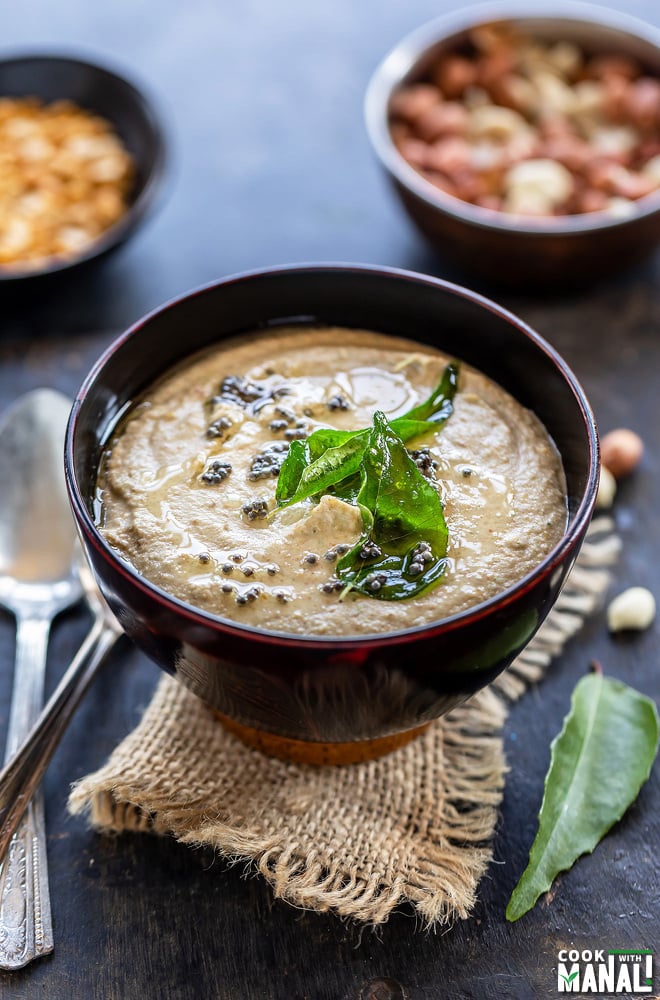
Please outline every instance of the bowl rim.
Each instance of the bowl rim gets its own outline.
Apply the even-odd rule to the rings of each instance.
[[[499,611],[533,588],[544,577],[551,578],[582,538],[592,517],[596,499],[600,465],[599,437],[592,408],[580,383],[566,362],[550,344],[519,317],[481,294],[441,278],[389,266],[342,262],[322,262],[279,265],[244,271],[202,285],[174,297],[147,313],[110,344],[93,365],[76,395],[67,424],[64,452],[65,477],[70,500],[79,529],[101,557],[122,577],[168,612],[184,617],[191,623],[217,632],[263,643],[323,650],[349,650],[371,645],[397,645],[418,638],[449,632]],[[436,621],[387,632],[327,637],[283,632],[245,624],[207,612],[172,595],[140,574],[108,544],[90,514],[75,472],[74,444],[81,408],[111,358],[151,320],[193,298],[230,285],[284,275],[310,276],[318,274],[368,274],[438,289],[466,300],[495,314],[521,332],[547,357],[572,391],[580,411],[589,449],[589,469],[585,489],[571,522],[566,527],[561,539],[538,565],[517,582],[491,598],[461,612]],[[120,414],[113,419],[112,428],[117,425]]]
[[[106,77],[126,88],[149,121],[154,135],[155,143],[153,164],[141,190],[122,217],[101,233],[90,245],[88,249],[72,258],[58,260],[39,268],[18,267],[14,268],[0,267],[0,284],[17,284],[61,273],[97,258],[122,242],[155,206],[166,171],[168,159],[168,143],[163,111],[151,90],[142,80],[138,82],[131,71],[128,75],[117,64],[62,47],[56,51],[37,48],[14,50],[5,54],[0,53],[0,67],[19,63],[44,62],[67,64],[84,68]],[[106,118],[113,127],[114,122]]]
[[[551,217],[537,217],[509,214],[475,205],[442,191],[429,182],[405,160],[393,143],[388,123],[388,107],[391,94],[401,81],[423,58],[427,50],[461,32],[485,22],[515,20],[547,22],[554,20],[572,21],[577,24],[602,26],[654,46],[660,59],[660,29],[638,18],[620,11],[579,0],[554,0],[551,14],[544,13],[527,0],[491,0],[459,9],[426,22],[405,35],[381,60],[371,75],[364,95],[363,112],[367,134],[377,158],[395,180],[429,207],[477,228],[509,234],[534,237],[575,236],[584,233],[614,230],[660,212],[660,189],[632,203],[633,208],[626,215],[618,217],[599,212]]]

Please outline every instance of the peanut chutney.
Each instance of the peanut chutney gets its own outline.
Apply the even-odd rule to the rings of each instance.
[[[112,439],[102,461],[99,482],[99,526],[108,543],[142,576],[177,598],[207,612],[251,626],[288,633],[331,636],[387,632],[437,621],[496,596],[537,566],[562,537],[567,519],[563,469],[557,450],[539,420],[490,379],[462,363],[452,414],[444,425],[405,444],[416,465],[441,496],[448,531],[447,568],[438,585],[419,596],[391,602],[345,591],[335,577],[336,564],[364,532],[360,507],[331,495],[309,498],[279,510],[275,498],[278,474],[292,441],[305,439],[319,428],[358,429],[370,426],[376,409],[391,420],[423,401],[438,383],[449,358],[424,344],[365,331],[297,326],[227,340],[169,372],[138,401]]]

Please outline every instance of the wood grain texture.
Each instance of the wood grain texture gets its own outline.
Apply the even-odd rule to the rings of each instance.
[[[5,46],[80,47],[134,71],[158,94],[169,121],[176,164],[164,209],[125,250],[73,286],[42,299],[4,304],[0,328],[0,408],[33,386],[49,385],[73,394],[92,362],[119,330],[171,295],[221,275],[276,262],[336,259],[392,264],[459,279],[488,293],[521,315],[562,352],[585,385],[603,430],[626,425],[640,432],[648,449],[639,471],[621,487],[616,513],[624,549],[613,592],[635,583],[660,593],[660,429],[658,395],[660,364],[659,258],[603,287],[541,300],[501,294],[449,270],[415,235],[397,209],[374,164],[362,127],[361,96],[372,68],[405,31],[455,6],[447,1],[384,6],[375,0],[314,5],[295,0],[188,5],[164,2],[89,4],[81,0],[28,0],[3,12]],[[55,953],[19,973],[0,973],[0,997],[15,1000],[198,1000],[400,1000],[532,1000],[556,996],[556,951],[560,947],[660,948],[658,765],[636,803],[595,852],[559,878],[548,899],[514,926],[504,922],[505,901],[524,866],[536,825],[550,745],[569,706],[570,691],[591,660],[657,699],[660,695],[660,629],[657,623],[644,635],[609,637],[603,613],[592,620],[538,687],[513,708],[504,735],[510,770],[495,846],[496,860],[483,883],[474,917],[442,935],[420,933],[409,913],[397,914],[377,935],[274,901],[265,883],[202,852],[144,835],[101,839],[65,813],[69,784],[101,763],[139,718],[157,681],[158,669],[134,650],[115,652],[88,693],[46,775],[45,796]],[[55,624],[49,656],[49,691],[82,639],[89,620],[80,608]],[[13,623],[0,616],[0,735],[6,732],[13,656]],[[657,21],[651,0],[617,0],[612,5]]]

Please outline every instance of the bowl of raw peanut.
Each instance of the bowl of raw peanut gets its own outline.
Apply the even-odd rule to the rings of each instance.
[[[410,218],[446,259],[495,283],[520,288],[557,287],[579,284],[619,272],[651,253],[660,241],[660,31],[624,14],[584,3],[560,2],[546,14],[534,3],[498,3],[469,8],[423,26],[401,41],[378,66],[369,84],[365,104],[367,130],[374,149]]]
[[[23,286],[64,273],[98,259],[125,242],[153,206],[162,181],[165,156],[164,133],[152,103],[139,88],[112,70],[79,58],[39,54],[16,56],[0,60],[0,285]]]

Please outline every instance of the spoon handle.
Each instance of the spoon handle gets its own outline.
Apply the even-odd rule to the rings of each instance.
[[[30,802],[24,819],[12,837],[6,853],[0,853],[3,859],[0,874],[0,968],[7,969],[21,968],[34,958],[53,952],[53,939],[46,855],[43,799],[40,792]],[[46,616],[34,618],[19,617],[17,624],[14,681],[5,759],[9,760],[36,720],[43,702],[44,681],[50,620]]]
[[[0,773],[0,858],[8,847],[11,851],[16,829],[30,801],[37,791],[46,768],[78,704],[99,667],[114,644],[122,633],[117,623],[100,614],[95,620],[92,628],[27,736]],[[2,911],[0,902],[0,968],[4,968],[2,950]],[[0,892],[2,883],[0,874]]]

